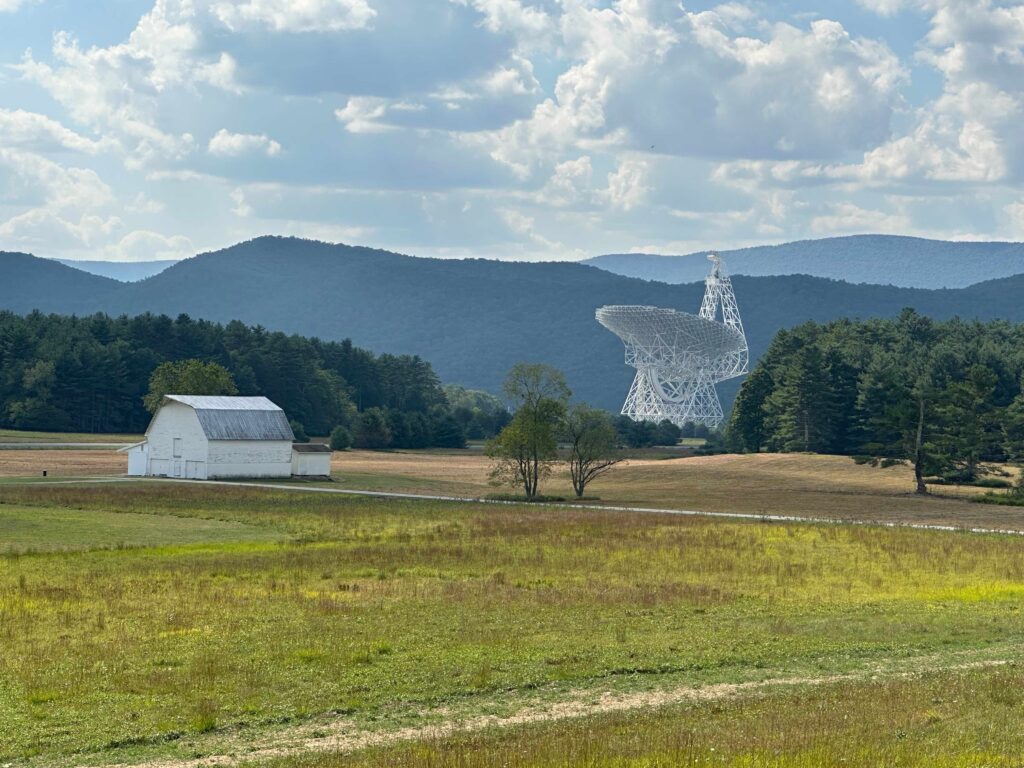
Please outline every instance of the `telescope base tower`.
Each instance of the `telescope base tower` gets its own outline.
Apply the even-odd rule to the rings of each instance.
[[[687,423],[702,424],[715,430],[724,419],[723,410],[712,378],[694,372],[692,376],[666,378],[653,368],[644,366],[638,369],[622,409],[621,413],[636,421],[660,422],[666,419],[682,429]]]

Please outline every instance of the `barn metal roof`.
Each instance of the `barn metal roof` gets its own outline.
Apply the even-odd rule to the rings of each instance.
[[[210,440],[241,440],[294,441],[294,435],[284,411],[266,397],[203,396],[183,395],[166,395],[165,400],[182,403],[194,409],[206,437]]]
[[[294,443],[292,447],[293,451],[297,453],[332,453],[332,449],[328,445],[320,443]]]

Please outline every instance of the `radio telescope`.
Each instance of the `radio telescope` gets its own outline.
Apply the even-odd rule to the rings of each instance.
[[[722,260],[717,254],[710,254],[711,270],[705,282],[705,293],[698,315],[650,306],[620,305],[603,306],[595,312],[597,321],[621,338],[626,346],[625,362],[638,370],[621,412],[634,420],[659,422],[666,419],[680,427],[689,422],[716,428],[723,421],[723,411],[715,387],[716,383],[746,374],[750,355],[730,278],[724,273]]]

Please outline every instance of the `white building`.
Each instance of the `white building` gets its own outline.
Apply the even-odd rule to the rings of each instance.
[[[331,461],[332,451],[328,445],[314,443],[295,443],[292,449],[292,475],[303,477],[313,476],[318,477],[326,477],[330,475],[331,469]]]
[[[151,421],[144,441],[121,450],[128,454],[128,474],[198,479],[291,477],[292,473],[294,436],[283,410],[265,397],[242,397],[167,395]]]

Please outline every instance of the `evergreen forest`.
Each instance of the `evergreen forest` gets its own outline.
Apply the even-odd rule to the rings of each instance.
[[[906,461],[915,467],[920,492],[925,481],[975,482],[993,469],[990,462],[1024,459],[1024,326],[1003,321],[967,322],[957,319],[939,322],[906,309],[897,319],[843,320],[822,324],[810,322],[778,333],[740,389],[729,421],[728,438],[734,449],[748,451],[798,451],[853,455],[872,462]]]
[[[488,394],[456,388],[444,389],[430,364],[417,356],[378,354],[356,347],[348,340],[334,342],[271,331],[236,321],[224,325],[179,315],[176,319],[154,314],[115,318],[102,314],[85,317],[0,312],[0,426],[13,429],[109,433],[137,433],[146,429],[150,416],[143,403],[154,370],[164,362],[193,359],[222,366],[230,373],[239,395],[265,395],[283,408],[289,417],[311,435],[326,435],[340,425],[358,436],[368,423],[382,420],[385,427],[373,438],[387,447],[463,446],[467,437],[487,437],[497,432],[509,418],[501,402]]]

